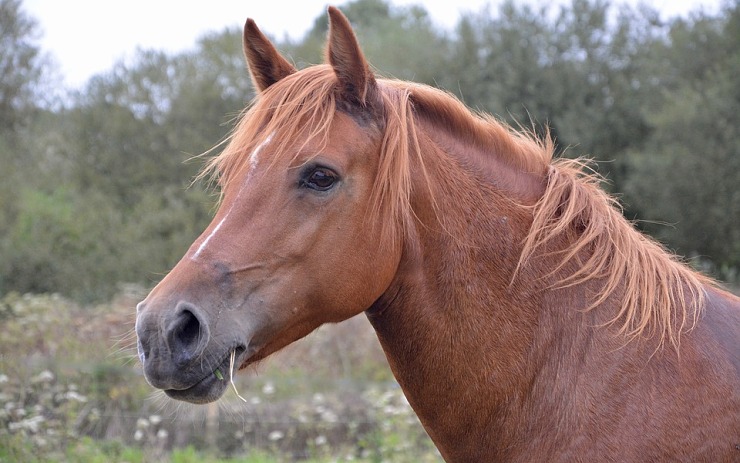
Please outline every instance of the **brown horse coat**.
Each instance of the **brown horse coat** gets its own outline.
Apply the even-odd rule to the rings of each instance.
[[[212,222],[183,258],[138,307],[137,326],[140,353],[148,382],[177,399],[200,403],[218,399],[227,386],[213,371],[227,371],[232,354],[241,368],[258,361],[327,322],[338,322],[364,310],[376,331],[394,373],[419,418],[446,460],[453,462],[532,461],[740,461],[740,301],[679,262],[631,226],[580,161],[552,160],[553,142],[517,132],[490,117],[474,115],[451,95],[422,85],[377,78],[370,70],[346,17],[331,7],[326,64],[298,71],[280,55],[250,19],[245,26],[245,52],[259,96],[238,125],[226,149],[210,165],[222,188],[222,203]]]

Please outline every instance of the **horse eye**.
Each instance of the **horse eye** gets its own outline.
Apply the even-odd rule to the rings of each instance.
[[[335,185],[338,178],[336,173],[330,169],[323,167],[317,167],[309,171],[302,182],[302,185],[308,188],[318,191],[326,191],[330,189]]]

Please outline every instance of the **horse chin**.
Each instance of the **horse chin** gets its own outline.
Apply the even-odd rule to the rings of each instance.
[[[197,404],[204,404],[216,401],[222,396],[226,389],[228,384],[228,379],[221,380],[213,374],[205,378],[190,388],[181,390],[174,389],[164,390],[165,394],[169,397],[176,400]]]
[[[226,355],[224,360],[213,371],[208,373],[194,384],[186,388],[178,389],[164,389],[165,394],[169,397],[173,399],[196,404],[204,404],[216,401],[222,396],[230,383],[232,376],[237,369],[241,369],[243,365],[249,362],[249,358],[244,347],[241,346],[229,351],[234,353],[233,358],[232,355]]]

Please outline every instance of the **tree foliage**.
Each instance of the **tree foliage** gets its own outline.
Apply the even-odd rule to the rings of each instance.
[[[0,126],[3,130],[16,129],[22,124],[27,123],[27,118],[34,109],[34,101],[37,95],[34,91],[34,84],[39,81],[43,67],[39,47],[35,44],[39,33],[36,21],[23,12],[20,0],[0,0],[0,77]]]
[[[625,199],[627,216],[644,220],[640,226],[686,256],[701,256],[719,276],[731,277],[740,265],[740,234],[736,223],[740,213],[740,16],[738,3],[728,2],[718,14],[693,13],[690,17],[666,21],[648,7],[615,6],[606,0],[575,0],[561,6],[537,7],[512,1],[463,16],[453,31],[440,30],[421,6],[397,7],[384,0],[357,0],[343,5],[371,62],[386,75],[442,87],[458,95],[470,106],[540,130],[550,129],[564,154],[596,157],[613,190]],[[67,97],[65,106],[53,109],[38,103],[48,84],[42,78],[47,68],[37,43],[37,23],[23,11],[20,0],[0,0],[0,160],[3,166],[0,187],[0,291],[62,292],[85,302],[109,297],[121,282],[153,283],[178,259],[210,219],[215,201],[206,185],[190,183],[202,164],[196,157],[225,139],[237,115],[254,95],[242,55],[239,29],[205,35],[190,52],[170,54],[155,50],[139,50],[134,57],[91,79],[84,89]],[[277,44],[300,67],[321,61],[327,22],[322,13],[302,40],[278,39]]]
[[[740,6],[728,8],[720,18],[700,17],[686,21],[677,21],[671,29],[669,40],[656,44],[655,58],[664,66],[660,105],[645,110],[651,127],[651,136],[642,150],[634,150],[628,158],[631,174],[626,187],[628,198],[640,216],[672,226],[645,224],[647,230],[683,254],[701,257],[722,274],[730,276],[740,265],[740,140]]]

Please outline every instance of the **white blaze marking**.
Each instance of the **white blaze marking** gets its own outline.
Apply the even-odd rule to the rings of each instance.
[[[215,235],[221,227],[229,214],[228,212],[221,220],[217,225],[200,245],[195,253],[191,259],[196,259],[202,252],[210,241]]]
[[[259,153],[266,145],[270,143],[274,134],[274,131],[272,131],[261,144],[257,146],[250,156],[250,172],[255,169],[259,161]]]
[[[192,260],[196,260],[215,236],[220,229],[238,201],[245,187],[251,176],[253,170],[257,167],[259,160],[258,156],[260,152],[272,139],[274,132],[271,132],[263,142],[258,145],[250,155],[250,168],[245,181],[239,191],[236,198],[232,203],[227,212],[224,216],[199,246],[195,253],[189,258]]]

